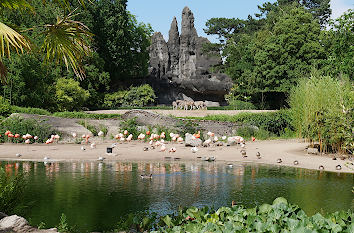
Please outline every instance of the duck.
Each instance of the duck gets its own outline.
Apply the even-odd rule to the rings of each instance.
[[[196,147],[192,147],[191,149],[192,153],[196,153],[198,150],[198,148]]]
[[[44,160],[49,160],[51,158],[47,157],[44,157]]]
[[[144,147],[143,150],[144,151],[148,151],[150,149],[148,147]]]
[[[298,165],[299,164],[298,160],[296,160],[292,163],[294,163],[294,165]]]
[[[113,148],[115,148],[117,145],[117,143],[114,143],[110,146]]]
[[[209,159],[209,157],[206,157],[205,156],[201,157],[201,160],[204,161],[208,161]]]
[[[139,176],[143,179],[152,179],[152,174],[148,175],[144,175],[142,174]]]
[[[216,158],[214,156],[210,156],[212,157],[209,157],[208,161],[210,162],[215,161]]]
[[[161,148],[160,149],[161,152],[165,152],[166,151],[166,147],[165,144],[162,144]]]
[[[260,152],[257,152],[256,155],[258,159],[261,159],[261,155]]]
[[[96,143],[93,143],[90,145],[91,149],[95,149],[96,147]]]
[[[322,165],[320,165],[319,168],[319,170],[324,170],[324,166]]]
[[[336,168],[336,170],[341,170],[342,169],[341,165],[337,165]]]
[[[240,151],[243,158],[246,158],[247,156],[246,151],[244,150],[242,150]]]
[[[22,156],[20,153],[16,153],[16,157],[18,157],[18,158]]]
[[[86,150],[84,146],[81,146],[81,150],[84,151]]]
[[[99,161],[104,161],[106,159],[104,157],[100,157],[96,160]]]
[[[245,148],[245,144],[244,143],[240,143],[241,148]]]
[[[232,169],[233,165],[232,163],[228,163],[227,165],[230,169],[231,167]]]
[[[282,159],[280,158],[279,158],[275,161],[278,163],[282,163]]]
[[[170,148],[169,153],[173,153],[176,152],[176,148],[175,147],[171,147],[173,148]]]

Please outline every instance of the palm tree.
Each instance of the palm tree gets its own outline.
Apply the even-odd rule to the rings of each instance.
[[[73,20],[75,10],[73,11],[70,10],[70,5],[67,0],[52,0],[63,8],[65,12],[70,11],[66,16],[57,16],[57,20],[55,24],[40,25],[36,28],[42,28],[42,32],[45,36],[41,49],[41,50],[45,55],[45,61],[54,61],[57,63],[64,63],[67,69],[71,68],[79,79],[83,79],[85,76],[82,66],[82,61],[85,56],[89,55],[90,52],[89,41],[92,37],[92,35],[87,27],[81,22]],[[6,68],[3,63],[2,60],[4,56],[10,57],[11,51],[14,50],[18,53],[22,53],[26,50],[31,52],[31,44],[29,40],[13,29],[0,21],[0,78],[2,82],[6,82]],[[25,0],[0,0],[0,11],[7,10],[13,10],[26,8],[31,11],[35,11],[29,2]],[[84,0],[77,0],[84,7]],[[34,30],[35,28],[31,28],[30,30]],[[45,5],[45,0],[42,1]]]

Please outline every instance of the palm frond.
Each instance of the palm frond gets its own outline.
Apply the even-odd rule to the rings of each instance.
[[[5,9],[3,8],[12,9],[19,9],[28,8],[32,9],[32,6],[25,0],[1,0],[0,3],[0,9]]]
[[[50,25],[45,25],[45,37],[42,49],[46,55],[46,60],[49,61],[55,60],[58,63],[64,63],[68,70],[70,66],[78,78],[82,79],[85,77],[84,71],[82,65],[83,58],[89,55],[91,51],[89,47],[88,42],[92,37],[92,35],[87,28],[82,22],[71,20],[74,15],[69,14],[69,15],[63,18],[57,16],[57,20],[56,24]]]
[[[10,27],[0,22],[0,75],[0,79],[2,82],[6,82],[6,69],[3,63],[2,62],[2,57],[6,56],[10,57],[11,49],[15,49],[17,53],[21,52],[22,54],[25,49],[30,49],[30,45],[28,41],[20,34],[14,30]]]
[[[61,6],[62,8],[70,10],[70,1],[66,0],[51,0]],[[85,7],[85,3],[86,1],[91,2],[91,0],[77,0],[79,4]],[[41,0],[43,1],[43,5],[44,4],[48,1],[50,0]]]

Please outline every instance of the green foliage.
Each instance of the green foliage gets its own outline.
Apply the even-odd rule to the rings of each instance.
[[[95,113],[77,112],[56,112],[52,115],[56,117],[68,118],[72,118],[87,119],[120,119],[122,115],[118,114],[99,114]]]
[[[57,228],[59,232],[63,232],[64,233],[69,232],[69,224],[67,222],[67,218],[65,214],[62,214],[60,218],[60,221],[57,227]]]
[[[124,101],[124,97],[127,95],[128,91],[126,90],[121,90],[123,91],[118,91],[110,94],[106,94],[104,98],[104,104],[103,106],[108,109],[114,109],[119,107],[123,105]]]
[[[4,98],[5,97],[0,96],[0,116],[7,116],[10,112],[10,107],[11,109],[9,101]]]
[[[322,76],[315,73],[308,79],[304,79],[299,82],[298,86],[293,89],[290,98],[290,104],[293,117],[293,122],[298,136],[306,138],[313,142],[319,142],[321,151],[348,152],[352,153],[354,148],[353,131],[353,124],[354,94],[353,83],[346,78],[340,80],[334,79],[328,76]]]
[[[137,138],[140,133],[138,129],[138,125],[136,121],[136,118],[132,118],[120,122],[120,126],[121,132],[122,134],[124,130],[126,130],[131,134],[133,135],[133,139],[137,139]]]
[[[127,79],[137,77],[144,77],[147,73],[149,56],[147,47],[148,48],[150,44],[150,36],[152,32],[150,25],[146,25],[142,23],[138,23],[135,17],[127,11],[127,0],[118,1],[102,0],[96,2],[88,7],[86,12],[88,16],[88,24],[95,36],[94,45],[97,49],[98,54],[105,60],[105,70],[109,72],[113,81],[121,79]]]
[[[287,200],[283,198],[276,198],[272,205],[266,204],[256,207],[247,209],[242,206],[222,207],[217,210],[210,210],[206,207],[200,208],[193,207],[181,209],[175,214],[158,217],[155,215],[140,215],[136,216],[130,215],[125,221],[121,221],[117,230],[129,230],[132,226],[136,230],[141,232],[145,231],[158,232],[254,232],[347,232],[351,232],[354,228],[352,222],[353,210],[330,213],[324,216],[318,213],[310,217],[305,214],[305,212],[296,205],[288,204]]]
[[[11,113],[21,113],[30,114],[47,115],[51,115],[51,113],[46,110],[38,108],[27,107],[11,106]]]
[[[90,131],[93,135],[94,136],[98,136],[98,134],[101,130],[103,132],[104,136],[106,136],[108,132],[108,128],[105,126],[101,124],[98,126],[90,124],[85,120],[82,120],[78,122],[79,124],[83,126]]]
[[[284,131],[293,129],[292,124],[292,116],[290,110],[280,110],[276,111],[261,113],[242,113],[235,115],[209,115],[205,117],[195,119],[199,119],[208,120],[221,121],[226,121],[233,122],[242,123],[254,126],[268,131],[278,136],[280,136]]]
[[[12,117],[4,119],[4,120],[0,122],[0,134],[4,136],[0,137],[0,142],[3,142],[9,139],[3,134],[8,130],[9,130],[14,134],[20,134],[21,136],[26,134],[30,134],[33,136],[37,136],[40,138],[36,141],[39,142],[45,142],[51,135],[56,133],[50,128],[50,126],[46,124],[44,120],[40,121],[33,119],[26,119],[19,116],[12,116]],[[14,142],[22,142],[23,140],[22,138],[16,139],[15,138],[11,140]],[[32,137],[31,141],[34,142],[34,140]]]
[[[56,88],[56,97],[58,105],[58,109],[62,111],[68,111],[79,110],[83,105],[90,95],[89,92],[80,87],[78,82],[72,79],[60,78],[57,81],[55,88]]]
[[[155,102],[156,96],[151,86],[147,84],[137,87],[132,87],[131,86],[129,90],[120,91],[110,94],[106,94],[104,102],[104,107],[112,109],[112,108],[123,107],[143,107],[150,104]]]
[[[198,124],[192,120],[179,120],[176,125],[176,126],[179,130],[178,133],[183,137],[184,137],[186,133],[195,134],[193,133],[198,133],[199,130],[201,132],[202,130]],[[203,135],[204,134],[200,134],[200,139],[204,140]]]
[[[15,175],[11,175],[6,173],[4,169],[0,167],[0,210],[5,213],[9,215],[13,214],[18,213],[23,210],[24,206],[23,200],[25,189],[26,189],[27,181],[22,173],[19,173]]]
[[[124,97],[124,101],[123,106],[127,106],[142,107],[152,103],[155,102],[156,96],[151,86],[147,84],[137,87],[131,87],[127,93]]]

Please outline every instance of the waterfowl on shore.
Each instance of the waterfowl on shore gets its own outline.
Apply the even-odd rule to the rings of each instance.
[[[191,149],[192,153],[196,153],[198,150],[198,148],[196,147],[192,147]]]
[[[93,143],[90,145],[91,149],[95,149],[96,147],[96,143]]]
[[[210,162],[215,161],[216,158],[214,156],[210,156],[212,157],[209,157],[208,161]]]
[[[256,155],[258,159],[261,159],[261,155],[260,152],[257,152]]]
[[[17,152],[16,157],[18,157],[18,158],[22,156],[19,152],[18,154]]]
[[[320,165],[319,168],[319,170],[324,170],[324,166],[322,165]]]
[[[294,165],[298,165],[299,164],[298,160],[296,160],[292,163],[294,163]]]
[[[242,150],[240,151],[243,158],[246,158],[247,156],[246,151],[244,150]]]
[[[342,169],[341,165],[337,165],[336,168],[336,170],[341,170]]]
[[[231,167],[232,169],[233,165],[232,163],[228,163],[227,165],[230,169]]]
[[[333,157],[332,160],[337,160],[337,158],[335,157]]]
[[[152,174],[148,175],[144,175],[142,174],[139,176],[143,179],[152,179]]]
[[[44,160],[49,160],[51,158],[47,157],[44,157]]]
[[[80,146],[82,147],[80,148],[83,152],[84,151],[86,150],[84,146]]]
[[[201,157],[201,160],[204,161],[208,161],[209,159],[209,157],[206,157],[205,156]]]
[[[110,146],[113,148],[115,148],[117,144],[118,143],[114,143]]]
[[[96,160],[99,161],[103,161],[107,158],[101,157],[100,157]]]
[[[275,161],[278,163],[282,163],[282,159],[280,158],[279,158]]]
[[[175,157],[174,160],[176,161],[177,160],[181,160],[181,158],[177,157]]]
[[[150,149],[148,147],[144,147],[143,150],[144,151],[148,151]]]

